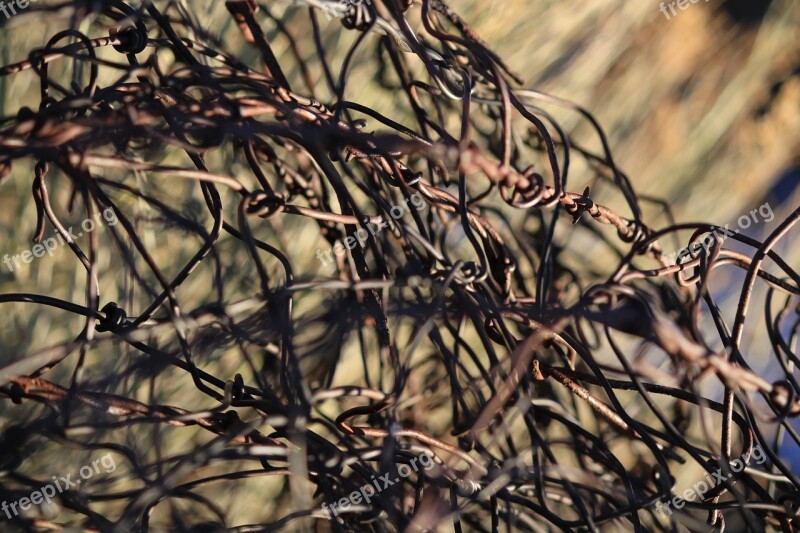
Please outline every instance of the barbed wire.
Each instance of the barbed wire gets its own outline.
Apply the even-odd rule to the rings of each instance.
[[[760,445],[769,459],[715,485],[703,498],[686,504],[720,531],[731,521],[756,531],[768,526],[794,532],[798,521],[800,480],[778,453],[784,438],[800,445],[792,419],[800,414],[797,379],[800,277],[773,249],[800,220],[798,208],[763,241],[733,235],[750,253],[723,249],[719,241],[676,266],[661,253],[664,239],[692,229],[691,245],[716,227],[711,224],[674,224],[655,230],[644,224],[642,198],[615,162],[605,133],[588,110],[528,88],[459,15],[441,0],[348,2],[335,22],[356,36],[336,67],[317,15],[343,7],[338,1],[294,0],[309,15],[305,27],[315,53],[307,56],[271,4],[229,0],[224,5],[262,64],[250,67],[200,26],[184,3],[110,0],[33,7],[20,17],[47,10],[70,13],[71,25],[17,63],[0,68],[0,77],[32,71],[39,80],[40,108],[23,108],[0,122],[0,168],[30,168],[38,218],[34,241],[40,244],[48,221],[67,243],[85,272],[86,300],[80,303],[25,292],[0,294],[0,303],[29,302],[84,317],[84,328],[69,342],[15,357],[0,373],[0,393],[15,404],[42,404],[34,418],[4,428],[2,496],[7,502],[31,493],[41,482],[18,473],[24,443],[42,439],[88,450],[104,449],[120,455],[127,473],[58,495],[62,516],[18,515],[9,521],[24,530],[146,531],[163,527],[184,531],[265,531],[301,527],[348,531],[431,530],[443,524],[462,530],[599,530],[611,522],[636,531],[676,530],[676,515],[659,515],[655,504],[674,498],[676,469],[690,463],[711,474]],[[236,526],[204,488],[268,476],[287,478],[276,517],[262,523]],[[198,248],[176,274],[166,274],[164,253],[145,243],[131,200],[152,209],[151,225],[197,238]],[[756,283],[767,287],[762,327],[770,343],[758,351],[781,368],[785,378],[771,382],[752,370],[741,340]],[[435,467],[386,487],[370,502],[330,516],[320,508],[387,474],[393,479],[414,454],[434,457]],[[404,109],[402,116],[389,117],[368,105],[348,100],[353,64],[365,53],[379,64],[374,89]],[[64,189],[89,219],[110,208],[118,219],[107,240],[92,232],[85,247],[71,238],[54,193]],[[714,271],[725,265],[747,272],[731,326],[709,287]],[[277,237],[289,228],[309,228],[331,249],[332,274],[297,258],[314,239],[291,237],[291,250]],[[112,253],[135,296],[109,302],[97,261],[100,253]],[[563,131],[547,105],[579,113],[592,130],[598,153]],[[84,379],[87,356],[98,349],[135,354],[107,376]],[[162,449],[165,427],[200,429],[208,436],[177,456]],[[154,508],[177,499],[209,510],[211,520],[170,505],[169,525],[150,525]],[[197,395],[167,397],[181,406],[160,403],[159,382],[191,378]],[[572,193],[567,180],[576,159],[594,172],[590,188]],[[567,259],[581,253],[579,234],[593,241],[603,272]],[[205,299],[178,290],[206,268],[213,281]],[[66,60],[74,66],[69,84],[50,75],[50,65]],[[242,271],[258,280],[248,294],[230,287]],[[276,54],[263,26],[290,43],[286,54]],[[205,213],[192,209],[180,190],[202,194]],[[624,207],[613,209],[591,199],[598,188]],[[127,445],[123,430],[152,440],[148,447]],[[67,364],[69,383],[48,377]],[[149,188],[132,178],[143,174],[161,185]],[[304,479],[315,487],[312,495],[291,479]],[[418,197],[423,207],[394,212]],[[112,515],[92,510],[100,504],[118,510]],[[206,474],[213,461],[226,472]]]

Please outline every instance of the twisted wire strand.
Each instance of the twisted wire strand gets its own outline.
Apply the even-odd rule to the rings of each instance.
[[[179,2],[66,2],[21,13],[70,12],[71,25],[16,63],[0,68],[0,78],[31,74],[39,80],[40,107],[0,118],[0,172],[30,177],[37,218],[34,242],[41,243],[48,223],[57,229],[85,274],[86,298],[82,303],[21,291],[0,294],[0,305],[28,303],[83,318],[72,340],[31,353],[15,353],[0,371],[0,395],[31,418],[6,425],[0,445],[0,491],[7,502],[24,496],[44,483],[23,473],[27,443],[47,441],[87,451],[107,450],[120,458],[125,473],[92,481],[91,488],[60,493],[58,517],[19,515],[9,521],[24,531],[80,527],[88,531],[271,531],[301,527],[351,531],[482,530],[599,531],[611,522],[634,531],[675,530],[676,516],[656,513],[656,507],[678,495],[675,474],[690,463],[704,476],[722,470],[727,476],[685,506],[684,518],[725,530],[727,520],[753,529],[796,530],[800,508],[800,480],[782,458],[782,448],[799,446],[800,387],[797,382],[800,276],[774,249],[796,229],[800,208],[788,216],[764,242],[734,234],[747,252],[714,246],[673,265],[664,254],[669,238],[694,230],[689,245],[717,227],[707,223],[646,226],[644,204],[660,201],[635,193],[632,180],[617,167],[607,136],[590,112],[565,100],[529,88],[444,0],[358,2],[346,6],[326,0],[294,0],[286,12],[304,12],[302,39],[295,20],[280,15],[273,4],[227,0],[226,12],[257,59],[250,65],[194,21],[191,7]],[[276,477],[287,481],[274,500],[287,502],[260,523],[238,524],[205,488]],[[354,64],[365,55],[377,64],[375,90],[404,110],[396,117],[354,100]],[[709,281],[732,267],[746,273],[733,322],[728,324]],[[120,221],[84,244],[71,238],[65,220],[75,210],[87,216],[109,211]],[[549,106],[571,109],[587,121],[603,148],[599,154],[561,128]],[[767,379],[754,371],[742,337],[745,325],[764,328],[758,355],[774,360],[782,379]],[[377,479],[393,479],[369,502],[351,504],[333,516],[320,505],[339,501]],[[181,234],[181,252],[166,257],[143,236],[143,226]],[[318,14],[334,12],[338,31],[356,37],[345,50],[330,50]],[[98,256],[111,253],[130,290],[111,302],[114,281],[99,270]],[[571,191],[571,162],[582,159],[593,174],[584,192]],[[164,442],[168,433],[202,430],[179,454]],[[758,446],[768,459],[733,474],[730,460],[751,456]],[[755,325],[753,289],[765,288],[764,321]],[[424,455],[432,467],[400,477],[400,467]],[[187,290],[201,274],[212,280],[207,295]],[[96,353],[128,354],[110,366],[96,364]],[[189,380],[191,393],[169,396],[169,384]],[[587,241],[601,260],[576,264]],[[617,209],[592,200],[598,189],[613,197]],[[286,55],[275,54],[274,35],[290,42]],[[134,205],[144,205],[151,214],[145,225]],[[71,64],[72,81],[57,69]]]

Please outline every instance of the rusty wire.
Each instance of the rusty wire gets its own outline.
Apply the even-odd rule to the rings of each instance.
[[[350,2],[335,23],[356,37],[336,67],[323,43],[319,10],[343,7],[328,0],[295,0],[317,49],[311,58],[303,57],[294,37],[271,5],[229,0],[225,7],[262,63],[248,66],[194,23],[181,2],[68,2],[40,10],[70,11],[72,25],[17,63],[0,68],[0,77],[33,70],[40,81],[40,108],[23,108],[0,122],[0,167],[29,169],[38,218],[34,242],[41,242],[47,223],[57,228],[85,272],[86,300],[77,304],[42,294],[2,293],[0,303],[30,302],[86,317],[73,341],[15,357],[2,372],[2,395],[16,404],[40,403],[36,418],[5,429],[2,497],[9,501],[29,493],[41,483],[16,471],[15,448],[40,439],[119,455],[132,486],[119,476],[80,492],[60,494],[61,516],[22,515],[9,522],[26,531],[77,526],[96,531],[200,530],[265,531],[303,527],[339,531],[417,531],[447,525],[455,530],[598,531],[610,522],[638,531],[674,529],[678,515],[658,515],[655,503],[673,498],[676,469],[691,462],[710,474],[761,445],[769,459],[719,484],[683,511],[722,530],[728,520],[751,529],[797,529],[800,481],[777,453],[784,438],[800,446],[794,418],[800,414],[797,383],[800,276],[772,249],[800,220],[797,209],[762,242],[735,234],[749,254],[716,246],[674,266],[662,254],[668,238],[694,231],[690,244],[716,228],[710,224],[672,224],[654,231],[643,219],[643,201],[615,162],[605,134],[588,111],[556,97],[519,87],[524,83],[443,0]],[[202,489],[261,476],[305,477],[317,490],[304,507],[292,482],[276,498],[290,510],[260,524],[236,524]],[[138,223],[126,209],[134,198],[159,214],[149,223],[183,233],[194,256],[169,276],[162,257],[143,243]],[[786,376],[770,382],[751,370],[741,337],[757,284],[767,287],[763,325],[770,345],[762,347]],[[329,520],[320,504],[338,500],[423,453],[435,458],[436,466],[385,489],[368,505],[357,505]],[[347,98],[356,54],[367,53],[381,64],[375,88],[406,109],[405,116],[391,117]],[[65,188],[87,218],[111,208],[122,223],[81,246],[68,236],[54,193]],[[274,236],[302,218],[334,252],[332,270],[315,270]],[[733,324],[728,324],[709,287],[716,270],[724,266],[746,271]],[[609,258],[602,273],[569,265],[570,240],[556,238],[557,230],[589,236]],[[137,295],[109,302],[97,273],[97,256],[111,250]],[[183,373],[203,398],[179,407],[158,403],[154,390],[168,369]],[[164,456],[158,434],[166,427],[204,429],[208,438],[181,456]],[[81,379],[87,353],[125,351],[135,355],[103,379]],[[578,112],[592,128],[598,153],[563,131],[547,106]],[[150,524],[155,507],[180,498],[215,511],[211,522],[171,507],[169,526]],[[178,289],[207,265],[214,283],[204,301],[187,307]],[[200,192],[206,213],[190,212],[182,198],[145,188],[133,175],[146,175],[167,190]],[[246,298],[231,299],[230,276],[243,268],[234,257],[243,257],[255,282]],[[572,193],[567,178],[576,157],[593,169],[592,189]],[[151,436],[154,456],[127,444],[117,430]],[[341,372],[345,341],[358,349],[359,375]],[[214,353],[236,353],[235,372],[215,375]],[[276,57],[265,26],[292,43],[285,57]],[[48,65],[71,60],[72,82],[51,78]],[[619,201],[617,210],[591,200],[598,187]],[[391,210],[416,196],[425,204],[398,217]],[[230,465],[224,474],[191,475],[214,462]],[[48,375],[69,364],[70,382],[57,383]],[[450,411],[445,423],[426,419],[425,410]],[[210,155],[225,150],[228,165],[213,168]],[[361,247],[344,244],[360,231],[370,234]],[[92,509],[99,504],[117,506],[107,516]],[[74,29],[91,15],[91,33]],[[129,384],[141,383],[149,402]],[[687,430],[702,425],[705,438]]]

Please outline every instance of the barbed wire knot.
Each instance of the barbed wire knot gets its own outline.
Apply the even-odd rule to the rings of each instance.
[[[101,310],[104,316],[99,319],[96,328],[97,332],[107,332],[107,331],[115,333],[120,331],[127,324],[127,316],[124,310],[118,306],[115,302],[108,302]]]

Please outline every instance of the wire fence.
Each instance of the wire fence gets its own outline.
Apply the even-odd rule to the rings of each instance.
[[[30,167],[39,245],[49,224],[71,252],[48,261],[77,261],[84,274],[85,300],[79,304],[42,293],[0,293],[1,305],[26,302],[83,318],[83,327],[71,340],[12,357],[0,371],[0,394],[21,408],[40,404],[2,433],[0,498],[13,503],[46,483],[20,471],[25,448],[40,442],[117,457],[114,473],[98,474],[85,489],[60,492],[51,499],[58,505],[2,518],[24,531],[78,527],[96,531],[268,531],[303,528],[339,531],[498,530],[599,530],[610,524],[637,531],[671,529],[678,519],[695,527],[795,530],[800,510],[800,480],[778,453],[787,440],[796,450],[800,387],[797,382],[800,275],[773,249],[800,221],[800,208],[781,221],[762,242],[741,233],[727,236],[750,251],[723,248],[714,224],[645,225],[644,206],[669,207],[637,192],[616,163],[605,134],[588,110],[531,88],[442,0],[350,2],[296,0],[293,8],[307,11],[308,54],[268,4],[230,0],[224,6],[261,64],[252,66],[204,30],[184,2],[34,4],[20,17],[50,11],[68,14],[69,26],[19,62],[0,68],[0,78],[35,73],[41,103],[0,121],[0,175]],[[257,524],[234,523],[235,509],[218,505],[217,488],[276,476],[286,482],[246,498],[278,502]],[[677,497],[676,472],[687,465],[726,474],[678,514],[659,513],[657,505]],[[363,56],[377,63],[373,88],[405,111],[393,118],[347,97],[362,81],[348,75]],[[742,344],[745,326],[764,330],[770,342],[757,351],[781,369],[782,380],[762,378]],[[736,309],[719,309],[711,286],[720,269],[745,272]],[[577,113],[592,129],[592,140],[575,139],[560,127],[552,108]],[[75,239],[64,213],[91,220],[110,212],[118,222]],[[354,38],[335,59],[319,15],[334,12],[342,33]],[[165,250],[142,236],[143,227],[181,236],[181,250]],[[731,461],[763,449],[767,462],[730,473]],[[590,171],[589,185],[574,192],[567,179],[575,165]],[[350,497],[377,479],[386,480],[367,503]],[[689,235],[688,252],[677,264],[666,255]],[[591,200],[597,189],[616,199],[614,209]],[[432,468],[409,470],[412,459],[432,458]],[[114,277],[97,262],[105,254],[113,258]],[[765,288],[763,311],[757,312],[754,288]],[[289,42],[287,54],[275,54],[274,38]],[[117,358],[92,370],[98,352]],[[201,275],[207,292],[185,288]],[[71,66],[67,76],[54,75],[55,63]],[[322,269],[313,250],[328,250]],[[334,516],[323,508],[346,499]],[[182,439],[179,454],[167,450],[174,439]],[[182,381],[193,390],[169,394]]]

